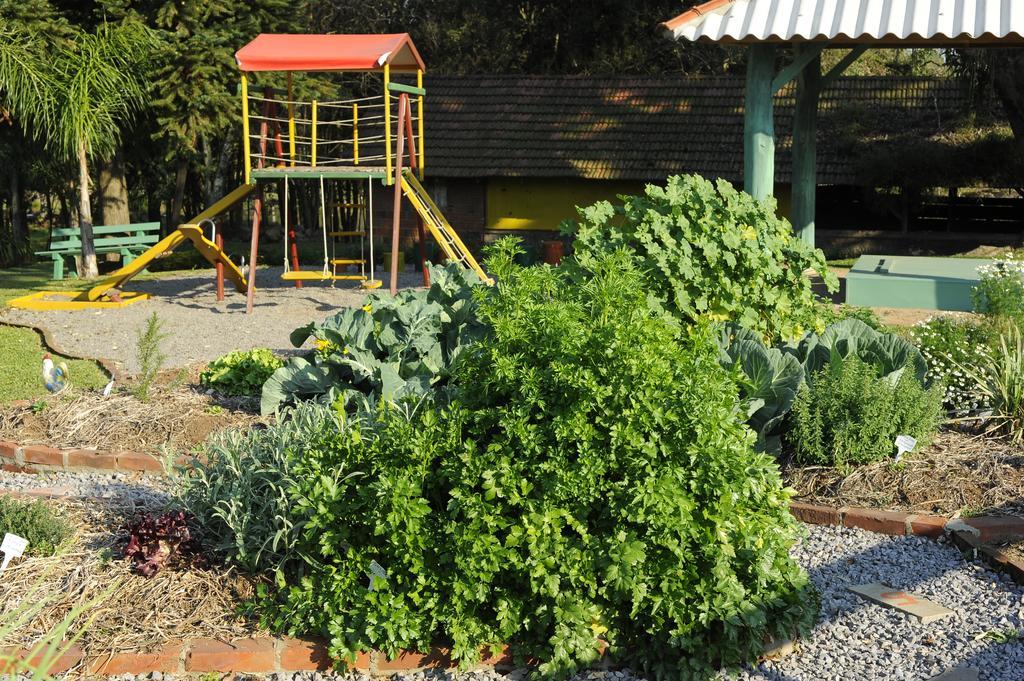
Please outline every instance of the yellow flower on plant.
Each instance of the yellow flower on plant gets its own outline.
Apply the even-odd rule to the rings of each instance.
[[[315,348],[318,350],[323,350],[330,346],[330,342],[323,339],[317,339],[315,342]]]
[[[362,307],[361,309],[365,312],[369,313],[372,312],[372,304],[368,303]]]
[[[752,226],[745,226],[741,231],[741,235],[744,239],[751,240],[757,240],[757,230]]]
[[[590,627],[596,637],[608,631],[607,627],[601,624],[598,618],[594,618],[591,623]]]

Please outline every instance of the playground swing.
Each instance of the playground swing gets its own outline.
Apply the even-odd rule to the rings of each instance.
[[[331,227],[328,215],[324,176],[319,177],[319,221],[321,229],[323,253],[323,263],[320,271],[300,269],[295,241],[289,222],[291,211],[289,188],[289,178],[285,176],[283,182],[283,203],[282,208],[284,235],[283,264],[282,279],[286,281],[329,281],[333,283],[339,280],[358,280],[364,288],[379,288],[383,283],[374,276],[373,222],[373,203],[372,178],[367,178],[365,201],[361,200],[356,191],[346,201],[332,201],[332,210],[335,226]],[[339,258],[337,251],[337,238],[359,237],[359,258]],[[360,269],[358,274],[339,273],[338,268],[359,265]],[[351,210],[355,225],[344,225],[343,214],[344,210]],[[369,241],[369,259],[365,258],[368,239]],[[332,240],[328,249],[328,237]],[[289,245],[289,235],[293,236]],[[369,271],[367,276],[367,262]]]

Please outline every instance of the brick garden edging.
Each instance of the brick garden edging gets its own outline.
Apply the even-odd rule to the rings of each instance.
[[[946,534],[950,535],[954,543],[963,551],[981,559],[993,569],[1007,574],[1018,583],[1024,584],[1024,560],[988,545],[990,543],[1024,538],[1024,518],[1017,517],[987,516],[948,519],[941,516],[849,507],[838,508],[799,502],[790,502],[790,513],[801,522],[819,525],[837,525],[868,530],[877,533],[900,536],[920,536],[936,539]]]
[[[31,473],[61,471],[79,471],[88,470],[157,473],[164,473],[162,459],[154,455],[130,451],[108,452],[80,448],[58,449],[43,445],[22,445],[7,441],[0,441],[0,470],[11,472],[24,472]],[[192,457],[185,456],[176,458],[176,464],[184,465],[192,461]]]
[[[209,672],[227,673],[234,672],[257,673],[324,671],[332,668],[324,640],[281,637],[246,638],[230,642],[211,639],[193,639],[164,645],[152,653],[116,653],[86,658],[80,646],[73,646],[59,658],[48,673],[55,675],[74,669],[89,675],[113,676],[127,674],[135,675],[158,672],[178,675]],[[360,653],[349,669],[376,675],[431,669],[456,668],[447,648],[434,648],[428,653],[404,652],[391,661],[380,653]],[[497,656],[485,653],[475,669],[510,669],[515,666],[508,648]],[[28,654],[24,651],[14,651],[22,660]]]

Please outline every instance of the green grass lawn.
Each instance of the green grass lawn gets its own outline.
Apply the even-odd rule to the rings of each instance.
[[[35,399],[47,394],[42,378],[42,356],[46,351],[38,334],[30,329],[0,324],[0,347],[3,351],[0,355],[0,403],[16,400]],[[97,363],[91,361],[62,358],[52,352],[57,363],[63,360],[68,364],[72,385],[80,389],[100,389],[110,380]]]

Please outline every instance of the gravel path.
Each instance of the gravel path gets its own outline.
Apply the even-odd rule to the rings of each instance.
[[[893,537],[833,526],[807,526],[807,537],[793,548],[793,556],[808,572],[823,601],[818,621],[810,637],[797,643],[796,652],[776,661],[768,661],[739,673],[738,679],[749,681],[925,681],[959,666],[980,670],[980,681],[1024,681],[1024,588],[978,563],[965,560],[951,543],[916,537]],[[94,473],[58,473],[39,475],[0,473],[0,489],[23,490],[30,487],[53,487],[130,506],[153,508],[168,499],[166,478]],[[924,597],[955,610],[954,615],[925,625],[896,611],[880,607],[847,590],[849,586],[879,581]],[[522,672],[502,675],[491,672],[406,673],[394,677],[406,681],[490,681],[522,679]],[[576,676],[577,681],[629,681],[638,677],[627,671],[589,672]],[[362,679],[361,675],[272,674],[269,681],[311,681],[331,678]]]
[[[135,358],[136,337],[150,315],[155,311],[169,334],[162,347],[167,356],[165,367],[176,368],[212,360],[233,350],[267,347],[282,353],[294,352],[288,337],[295,328],[324,318],[340,308],[361,305],[366,293],[356,282],[339,281],[335,287],[317,282],[307,282],[301,290],[280,280],[281,268],[259,268],[254,314],[245,315],[245,296],[227,284],[224,301],[217,303],[212,270],[179,273],[147,281],[129,282],[127,290],[151,293],[155,298],[118,309],[44,312],[6,308],[0,311],[0,320],[45,327],[61,350],[74,355],[112,360],[129,373],[137,370]],[[400,275],[400,285],[407,288],[422,285],[422,274],[410,271]]]
[[[917,537],[891,537],[858,530],[828,526],[808,526],[809,537],[794,549],[794,556],[808,571],[823,600],[819,620],[810,638],[799,643],[797,653],[741,674],[739,679],[781,681],[815,681],[833,679],[846,681],[887,680],[924,681],[958,666],[979,669],[981,681],[1024,681],[1024,638],[1002,644],[990,637],[1015,629],[1024,634],[1024,588],[976,563],[965,561],[957,550],[948,543]],[[955,610],[955,615],[927,624],[874,604],[847,590],[848,586],[878,581],[917,594]]]

